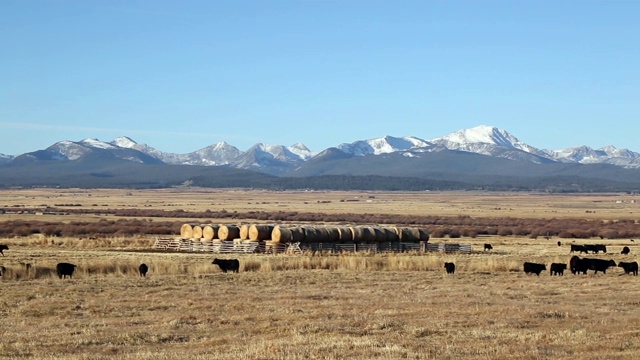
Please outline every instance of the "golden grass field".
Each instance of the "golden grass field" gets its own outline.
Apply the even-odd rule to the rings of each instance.
[[[141,234],[135,237],[94,240],[37,237],[0,239],[10,247],[0,261],[7,270],[0,280],[0,359],[478,359],[635,359],[640,353],[640,277],[625,275],[620,268],[612,268],[605,274],[550,276],[548,270],[538,277],[521,272],[522,262],[568,262],[570,239],[534,239],[514,237],[434,238],[431,242],[471,243],[475,251],[471,254],[424,253],[332,255],[237,255],[241,263],[240,274],[223,273],[211,262],[215,254],[150,251],[154,238]],[[49,189],[0,191],[0,207],[79,204],[83,206],[177,208],[193,211],[225,209],[229,211],[272,210],[348,213],[427,214],[538,218],[638,219],[636,198],[625,194],[555,195],[471,193],[408,193],[276,192],[233,190],[113,190]],[[638,246],[629,240],[581,240],[606,243],[610,253],[588,256],[636,262]],[[59,280],[52,269],[61,260],[79,265],[73,279]],[[65,216],[0,214],[0,222],[18,219],[69,221]],[[138,277],[137,266],[143,261],[151,267],[147,278]],[[457,267],[455,275],[445,275],[443,262],[454,261]],[[482,252],[483,242],[492,243],[494,251]],[[623,245],[631,247],[631,255],[619,254]]]

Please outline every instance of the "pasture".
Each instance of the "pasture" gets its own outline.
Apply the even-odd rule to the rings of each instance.
[[[239,255],[240,273],[223,273],[212,263],[215,254],[149,251],[154,238],[142,236],[131,238],[89,239],[32,237],[1,239],[10,248],[0,262],[7,270],[0,279],[0,313],[4,326],[0,328],[0,358],[75,359],[348,359],[630,359],[640,352],[640,277],[625,275],[621,268],[612,268],[605,274],[550,276],[548,270],[537,276],[522,273],[522,262],[568,263],[570,239],[533,239],[521,237],[431,238],[431,243],[452,242],[473,244],[473,254],[413,253],[318,255]],[[230,211],[256,206],[267,210],[313,208],[317,211],[396,213],[439,213],[443,215],[496,216],[507,213],[527,218],[584,217],[611,220],[637,218],[636,204],[626,195],[607,194],[580,196],[509,194],[404,194],[326,193],[322,194],[233,191],[136,191],[124,194],[116,190],[26,190],[0,192],[0,206],[18,207],[52,203],[92,206],[167,206],[203,210],[214,201]],[[578,243],[606,243],[609,253],[588,256],[621,261],[637,261],[638,246],[628,239],[611,240],[589,239]],[[79,265],[71,280],[56,277],[54,264],[63,261]],[[144,262],[150,266],[147,278],[140,278],[137,265]],[[456,274],[446,275],[443,262],[455,262]],[[0,220],[18,217],[22,214],[3,214]],[[619,254],[624,245],[630,247],[630,255]],[[492,243],[493,250],[483,251],[483,243]],[[41,215],[63,221],[64,215]],[[359,197],[360,201],[339,201]],[[37,217],[26,213],[24,219]],[[217,200],[220,192],[226,200]]]

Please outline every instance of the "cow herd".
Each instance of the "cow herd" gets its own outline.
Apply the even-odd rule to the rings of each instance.
[[[239,260],[235,259],[221,259],[215,258],[211,264],[217,265],[223,273],[230,272],[238,273],[240,268]],[[61,262],[56,264],[56,275],[61,279],[69,278],[71,279],[78,266],[74,264],[66,262]],[[138,272],[141,277],[146,277],[150,267],[145,263],[141,263],[138,267]],[[2,250],[7,250],[10,248],[6,245],[0,244],[0,255],[5,256]],[[7,270],[4,266],[0,266],[0,277],[6,274]],[[25,264],[27,271],[31,268],[31,264]]]
[[[588,270],[592,270],[596,275],[599,271],[606,275],[607,268],[618,267],[622,268],[625,274],[638,275],[638,269],[639,265],[636,261],[630,262],[622,262],[617,263],[613,260],[609,260],[593,258],[581,258],[575,255],[570,259],[569,264],[561,263],[552,263],[549,268],[550,276],[563,276],[565,270],[569,269],[572,274],[587,274]],[[600,252],[607,253],[607,249],[605,245],[599,244],[589,244],[581,245],[571,244],[570,253],[578,252],[587,254],[590,252],[597,254]],[[523,262],[523,270],[525,274],[534,274],[538,276],[543,272],[547,270],[546,264],[530,262]],[[444,267],[447,274],[454,274],[456,265],[452,262],[445,262]],[[624,246],[620,253],[627,256],[630,252],[629,246]],[[484,251],[493,250],[492,244],[484,244]],[[561,246],[560,241],[557,246]]]

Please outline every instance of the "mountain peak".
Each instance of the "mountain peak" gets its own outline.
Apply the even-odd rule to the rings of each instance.
[[[133,147],[138,144],[133,140],[130,138],[126,136],[120,136],[110,142],[110,144],[121,147],[126,148],[133,148]]]
[[[451,143],[458,143],[462,144],[475,143],[484,143],[507,147],[516,147],[515,144],[520,143],[520,141],[506,131],[493,126],[482,125],[471,128],[459,130],[436,140],[445,140]]]

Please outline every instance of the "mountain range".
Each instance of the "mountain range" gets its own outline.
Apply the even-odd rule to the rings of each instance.
[[[92,139],[77,141],[60,141],[44,149],[15,156],[0,155],[0,180],[12,186],[20,186],[20,178],[17,173],[39,173],[38,169],[47,169],[55,174],[58,168],[69,168],[59,179],[72,174],[104,174],[96,177],[103,179],[117,177],[116,172],[109,174],[109,169],[123,169],[130,165],[146,165],[158,169],[165,167],[179,167],[181,172],[200,179],[209,176],[213,168],[220,172],[239,171],[246,175],[292,178],[327,176],[371,176],[426,179],[449,182],[463,182],[473,187],[510,181],[512,187],[533,180],[544,183],[552,179],[586,180],[637,188],[640,183],[640,153],[608,146],[600,149],[582,146],[558,150],[540,149],[522,142],[506,131],[492,126],[482,125],[457,131],[442,137],[426,140],[411,136],[405,137],[386,136],[379,138],[340,144],[315,153],[300,142],[291,146],[256,144],[244,152],[225,142],[220,142],[186,154],[168,153],[137,142],[124,135],[109,142]],[[193,181],[173,175],[173,181]],[[168,171],[157,170],[159,175]]]

